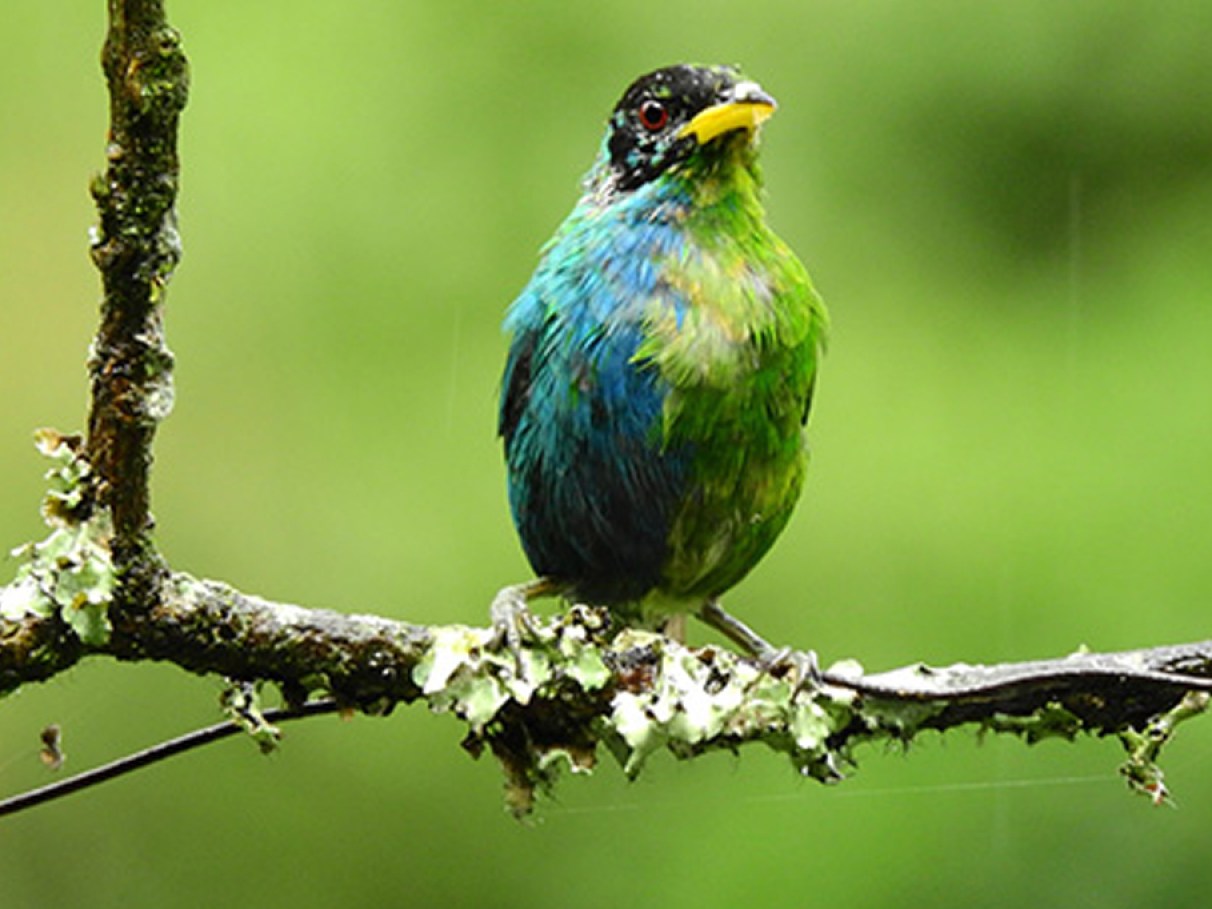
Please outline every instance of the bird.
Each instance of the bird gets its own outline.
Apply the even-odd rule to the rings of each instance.
[[[801,261],[766,224],[758,149],[761,125],[776,111],[776,100],[734,66],[678,64],[636,78],[616,104],[576,205],[541,250],[536,271],[507,311],[503,327],[510,338],[498,411],[512,518],[536,580],[502,589],[493,604],[494,625],[516,629],[531,599],[552,595],[605,608],[621,627],[664,628],[676,616],[695,614],[753,655],[770,655],[775,648],[720,605],[720,597],[750,572],[784,529],[800,496],[808,461],[805,430],[828,328],[826,309]]]

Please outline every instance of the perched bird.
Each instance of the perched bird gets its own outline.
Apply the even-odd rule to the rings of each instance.
[[[755,653],[769,646],[719,607],[718,598],[754,568],[784,528],[800,495],[808,457],[803,433],[826,331],[826,313],[803,265],[765,223],[757,155],[758,128],[775,111],[774,99],[732,67],[677,65],[643,75],[626,90],[609,119],[603,143],[574,209],[543,249],[537,270],[509,310],[504,326],[512,335],[498,410],[513,518],[537,581],[504,590],[494,605],[495,621],[520,608],[533,596],[554,593],[608,609],[624,624],[657,625],[676,613],[695,612]]]

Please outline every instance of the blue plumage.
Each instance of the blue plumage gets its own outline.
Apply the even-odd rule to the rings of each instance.
[[[618,103],[578,204],[543,250],[539,266],[505,318],[512,340],[503,383],[498,429],[504,441],[511,509],[527,556],[542,582],[503,590],[493,619],[508,632],[532,592],[554,591],[609,608],[627,621],[656,622],[675,612],[694,610],[752,651],[767,646],[724,614],[715,600],[756,565],[784,527],[799,496],[807,461],[801,428],[809,408],[825,321],[823,309],[801,264],[764,223],[756,158],[756,128],[774,111],[774,100],[731,68],[678,66],[650,73],[633,84]]]
[[[660,426],[669,384],[652,365],[636,363],[638,349],[647,337],[644,323],[651,301],[663,298],[676,310],[684,309],[688,301],[663,283],[655,262],[679,254],[685,239],[673,224],[653,218],[653,202],[636,193],[624,204],[597,211],[591,200],[583,200],[544,252],[543,261],[507,315],[506,326],[515,335],[505,371],[499,429],[506,441],[511,506],[527,556],[538,574],[577,578],[576,594],[595,603],[636,600],[658,583],[666,556],[669,531],[688,479],[691,445],[664,445]]]

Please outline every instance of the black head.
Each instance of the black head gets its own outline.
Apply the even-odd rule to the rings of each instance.
[[[613,189],[624,191],[632,190],[650,181],[691,156],[695,150],[741,129],[751,134],[773,112],[776,102],[755,83],[744,79],[735,67],[678,65],[654,71],[637,79],[626,91],[616,106],[610,120],[607,144]]]

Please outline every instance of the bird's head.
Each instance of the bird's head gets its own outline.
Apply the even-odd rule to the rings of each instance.
[[[710,163],[712,156],[721,156],[738,135],[745,144],[750,144],[760,124],[773,114],[777,104],[757,83],[744,79],[735,67],[678,65],[660,69],[640,77],[627,89],[610,117],[604,152],[605,177],[614,192],[630,192],[694,160]]]

